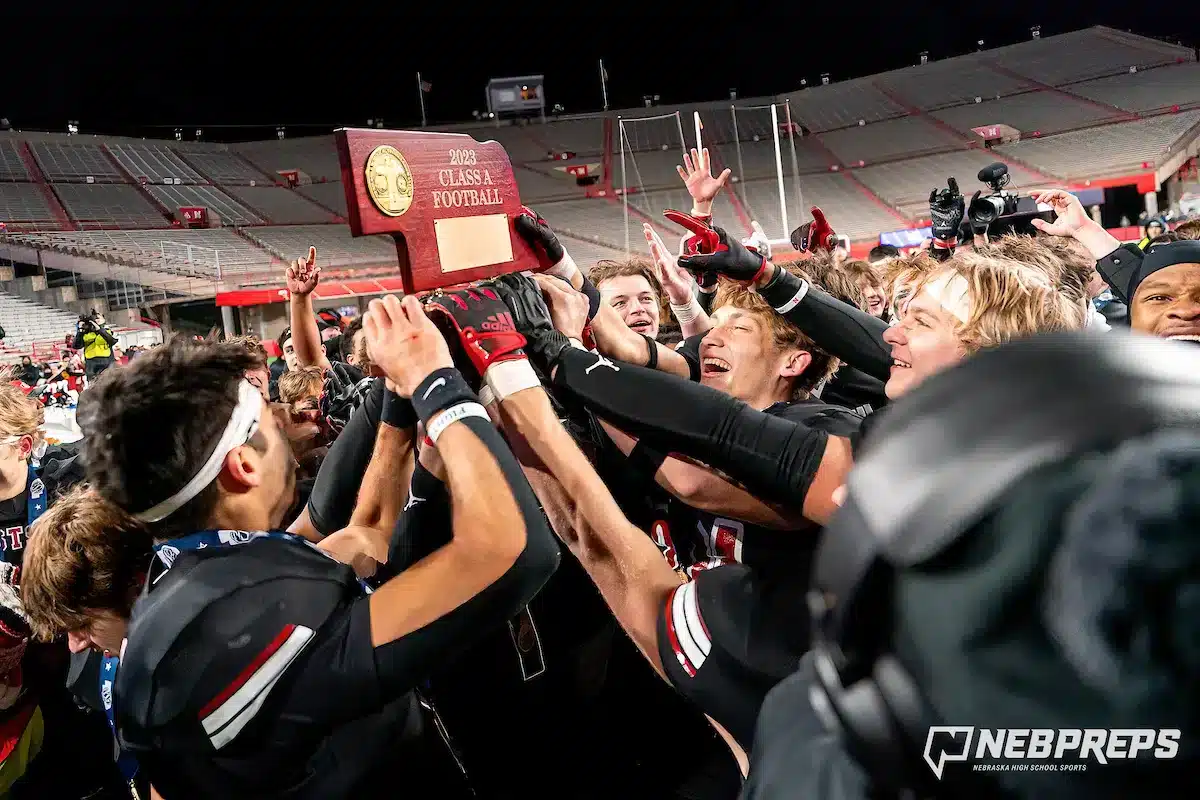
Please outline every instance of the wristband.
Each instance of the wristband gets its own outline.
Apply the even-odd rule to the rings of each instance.
[[[467,402],[479,403],[477,396],[469,387],[459,371],[452,367],[436,369],[423,380],[414,392],[411,400],[418,417],[428,425],[429,420],[440,411],[455,405]]]
[[[684,325],[692,322],[705,312],[694,294],[692,293],[687,304],[682,306],[671,303],[669,307],[679,323]]]
[[[390,390],[385,388],[381,412],[380,421],[394,428],[404,430],[412,427],[418,420],[416,412],[411,401]]]
[[[546,270],[546,273],[570,282],[575,273],[583,274],[577,267],[569,253],[564,249],[562,258],[550,268]]]
[[[601,304],[601,295],[598,289],[595,285],[588,277],[584,276],[582,285],[580,290],[587,298],[589,302],[589,307],[587,321],[589,324],[595,317]]]
[[[510,396],[521,391],[539,386],[540,382],[530,362],[524,358],[498,362],[488,367],[484,375],[485,387],[495,399],[502,402]]]
[[[776,311],[782,315],[787,313],[796,307],[805,297],[809,288],[809,284],[805,279],[800,280],[801,285],[797,292],[789,299],[780,306],[776,307]]]
[[[699,211],[694,204],[689,215],[701,222],[712,225],[711,224],[713,216],[711,211],[707,213]]]
[[[648,353],[646,368],[651,369],[656,369],[658,362],[657,344],[656,340],[645,334],[640,334],[645,340],[647,345]]]
[[[480,387],[478,394],[480,401],[480,403],[486,407],[496,402],[496,398],[495,394],[489,386],[486,384]]]
[[[467,418],[474,417],[481,418],[490,424],[491,420],[483,406],[473,400],[454,405],[437,415],[428,426],[428,437],[435,445],[442,432],[448,427],[454,423]]]
[[[586,352],[590,350],[588,349],[581,340],[573,338],[569,338],[568,341],[572,347]]]

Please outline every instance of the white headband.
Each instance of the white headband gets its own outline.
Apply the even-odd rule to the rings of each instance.
[[[191,500],[216,479],[229,452],[247,442],[257,429],[264,406],[260,391],[247,381],[243,380],[239,383],[237,403],[222,435],[211,454],[195,476],[176,493],[149,509],[133,516],[140,521],[150,523],[162,521]]]
[[[925,291],[947,311],[957,318],[961,323],[966,324],[971,317],[971,305],[968,281],[961,275],[952,271],[947,271],[924,286]]]

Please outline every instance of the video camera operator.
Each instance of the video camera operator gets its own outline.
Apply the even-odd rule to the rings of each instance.
[[[94,308],[89,315],[79,315],[76,332],[72,346],[76,349],[82,349],[85,361],[85,372],[89,381],[95,378],[113,363],[113,347],[117,342],[117,338],[106,324],[103,315]]]

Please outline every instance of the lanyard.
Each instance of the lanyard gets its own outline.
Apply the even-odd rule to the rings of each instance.
[[[241,545],[264,538],[281,540],[307,546],[321,553],[332,560],[337,560],[301,536],[281,531],[206,530],[191,535],[170,540],[154,546],[155,553],[165,570],[169,570],[181,552]],[[361,579],[359,583],[365,593],[371,593],[372,588]]]
[[[27,510],[27,532],[46,510],[47,506],[46,489],[43,481],[31,463],[28,467],[27,487],[28,491]]]
[[[114,740],[116,743],[116,729],[113,708],[113,687],[119,662],[117,657],[105,655],[102,660],[102,665],[100,673],[100,694],[108,722],[114,734]],[[117,742],[117,766],[125,780],[132,781],[138,770],[138,765],[136,758],[120,749],[119,742]]]

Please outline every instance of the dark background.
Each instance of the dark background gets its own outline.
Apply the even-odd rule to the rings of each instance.
[[[403,12],[416,3],[367,4],[342,0],[306,13],[258,0],[246,0],[239,6],[213,2],[169,4],[12,2],[0,13],[0,115],[23,130],[64,130],[67,119],[79,120],[82,133],[113,133],[170,139],[178,126],[190,140],[201,127],[207,141],[273,138],[275,126],[286,125],[289,137],[382,117],[390,128],[419,125],[416,71],[434,87],[425,97],[430,123],[468,120],[474,110],[485,110],[484,88],[488,78],[544,73],[548,107],[559,102],[568,113],[599,110],[602,104],[597,59],[605,58],[611,108],[640,106],[644,94],[660,94],[664,103],[726,98],[731,87],[746,97],[796,90],[804,77],[813,85],[823,71],[840,80],[916,63],[922,49],[937,59],[972,51],[980,38],[990,47],[1028,40],[1030,25],[1040,24],[1043,37],[1099,23],[1194,46],[1200,42],[1200,9],[1164,4],[1100,1],[1087,3],[975,2],[969,6],[922,2],[821,4],[814,2],[682,4],[632,15],[616,0],[602,0],[589,8],[575,2],[551,5],[439,2],[454,13]]]

